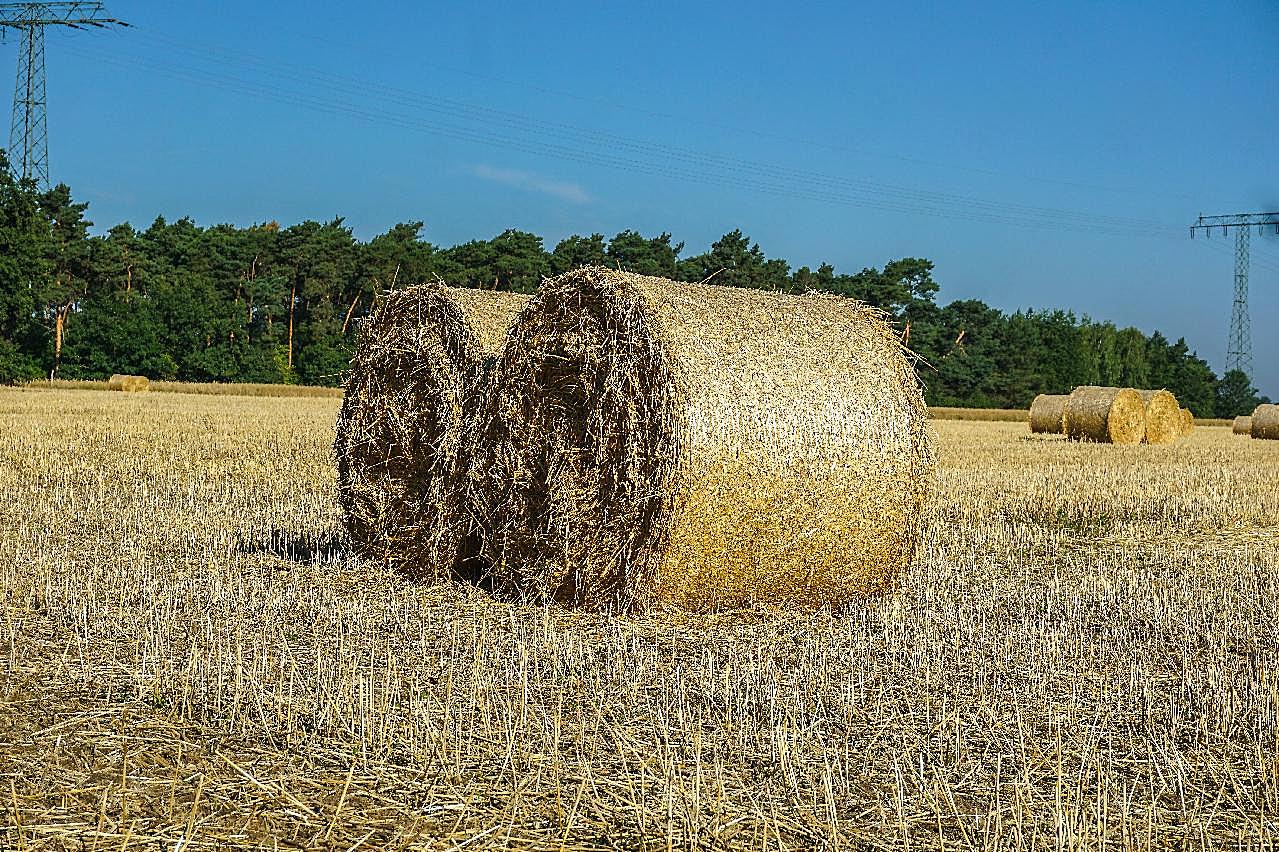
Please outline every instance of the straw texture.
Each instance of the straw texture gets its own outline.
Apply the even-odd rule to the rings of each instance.
[[[1233,421],[1232,428],[1233,434],[1247,436],[1251,434],[1252,416],[1236,416]]]
[[[465,474],[470,461],[469,449],[487,376],[511,318],[529,297],[501,292],[457,289],[432,283],[387,293],[363,324],[340,411],[334,447],[338,465],[338,498],[354,550],[366,558],[382,560],[414,578],[425,580],[474,575],[478,569],[468,561],[477,550],[464,509]]]
[[[1262,404],[1255,409],[1251,417],[1250,432],[1252,438],[1279,440],[1279,405],[1273,404]]]
[[[1168,390],[1138,390],[1145,408],[1145,442],[1151,444],[1167,444],[1176,442],[1182,435],[1184,427],[1182,411],[1175,396]]]
[[[1195,419],[1192,412],[1187,408],[1181,408],[1181,415],[1182,435],[1187,436],[1194,432],[1195,426]]]
[[[1073,391],[1066,406],[1065,425],[1067,436],[1076,439],[1118,444],[1136,444],[1143,440],[1145,429],[1145,406],[1139,393],[1129,388],[1082,386]]]
[[[107,386],[109,390],[129,392],[149,392],[149,379],[144,376],[140,376],[120,374],[113,374],[108,381]]]
[[[1040,394],[1033,400],[1029,413],[1029,422],[1032,433],[1053,434],[1062,434],[1064,430],[1064,419],[1066,403],[1069,398],[1069,394],[1061,395]]]
[[[913,556],[935,453],[916,376],[896,335],[879,313],[855,301],[823,295],[799,296],[681,283],[589,266],[549,281],[514,323],[498,364],[483,443],[490,454],[476,463],[481,493],[471,502],[481,516],[495,587],[532,600],[555,600],[596,609],[632,610],[655,606],[710,610],[761,604],[808,608],[836,605],[885,587]]]

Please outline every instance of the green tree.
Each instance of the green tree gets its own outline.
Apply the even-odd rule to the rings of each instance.
[[[1270,400],[1261,396],[1246,373],[1236,368],[1228,371],[1217,381],[1215,391],[1215,414],[1219,417],[1233,417],[1250,414],[1259,405]]]
[[[10,383],[33,378],[41,374],[40,364],[34,354],[42,346],[45,336],[35,318],[37,308],[36,293],[51,276],[53,251],[47,223],[40,210],[38,198],[33,182],[20,182],[13,174],[4,152],[0,150],[0,383]]]
[[[47,222],[51,238],[47,245],[51,273],[37,290],[37,311],[50,329],[53,343],[51,375],[56,375],[60,364],[67,324],[77,302],[86,293],[89,259],[88,229],[93,223],[83,218],[88,204],[72,202],[70,187],[59,183],[39,197],[39,207]]]
[[[685,280],[710,280],[714,283],[729,286],[788,291],[792,289],[789,266],[784,260],[768,260],[757,243],[753,243],[739,228],[718,239],[707,253],[689,258],[679,263],[679,276]]]
[[[683,243],[672,244],[670,234],[663,232],[658,237],[646,238],[636,231],[624,230],[613,237],[609,242],[607,250],[608,265],[639,274],[672,278],[676,277],[678,258],[683,249]]]
[[[609,260],[606,251],[604,236],[597,233],[587,237],[573,235],[561,240],[555,247],[550,258],[551,274],[558,275],[583,266],[594,265],[607,265]]]

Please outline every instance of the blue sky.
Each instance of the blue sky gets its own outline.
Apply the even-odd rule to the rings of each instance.
[[[668,230],[694,253],[735,227],[795,265],[829,262],[849,271],[908,255],[933,259],[943,301],[977,297],[1003,309],[1057,307],[1185,339],[1220,372],[1223,366],[1232,289],[1233,241],[1190,239],[1187,227],[1196,215],[1278,209],[1279,4],[1269,0],[1216,3],[1161,2],[936,4],[616,3],[467,4],[144,3],[113,0],[108,9],[135,26],[122,32],[50,32],[47,48],[51,171],[86,201],[98,226],[190,215],[202,224],[344,217],[361,238],[401,221],[422,219],[431,242],[446,245],[516,227],[542,234],[549,246],[570,233]],[[1252,316],[1257,385],[1274,398],[1279,389],[1279,236],[1253,237]],[[12,38],[0,51],[12,68],[17,50]]]

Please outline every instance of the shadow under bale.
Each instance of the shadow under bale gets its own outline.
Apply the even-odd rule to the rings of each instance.
[[[255,536],[242,537],[237,547],[238,552],[244,554],[267,555],[293,562],[304,563],[335,563],[343,561],[351,555],[347,537],[338,531],[303,532],[273,528]]]

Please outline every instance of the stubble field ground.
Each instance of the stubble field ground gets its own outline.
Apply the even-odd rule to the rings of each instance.
[[[1210,426],[1172,447],[1087,446],[1029,434],[1024,423],[940,421],[938,485],[916,562],[892,594],[832,615],[742,611],[695,619],[671,614],[610,617],[502,603],[475,589],[414,587],[380,567],[347,559],[337,525],[330,443],[338,401],[25,389],[0,392],[0,847],[16,849],[403,848],[996,849],[1263,848],[1279,838],[1279,448]]]

